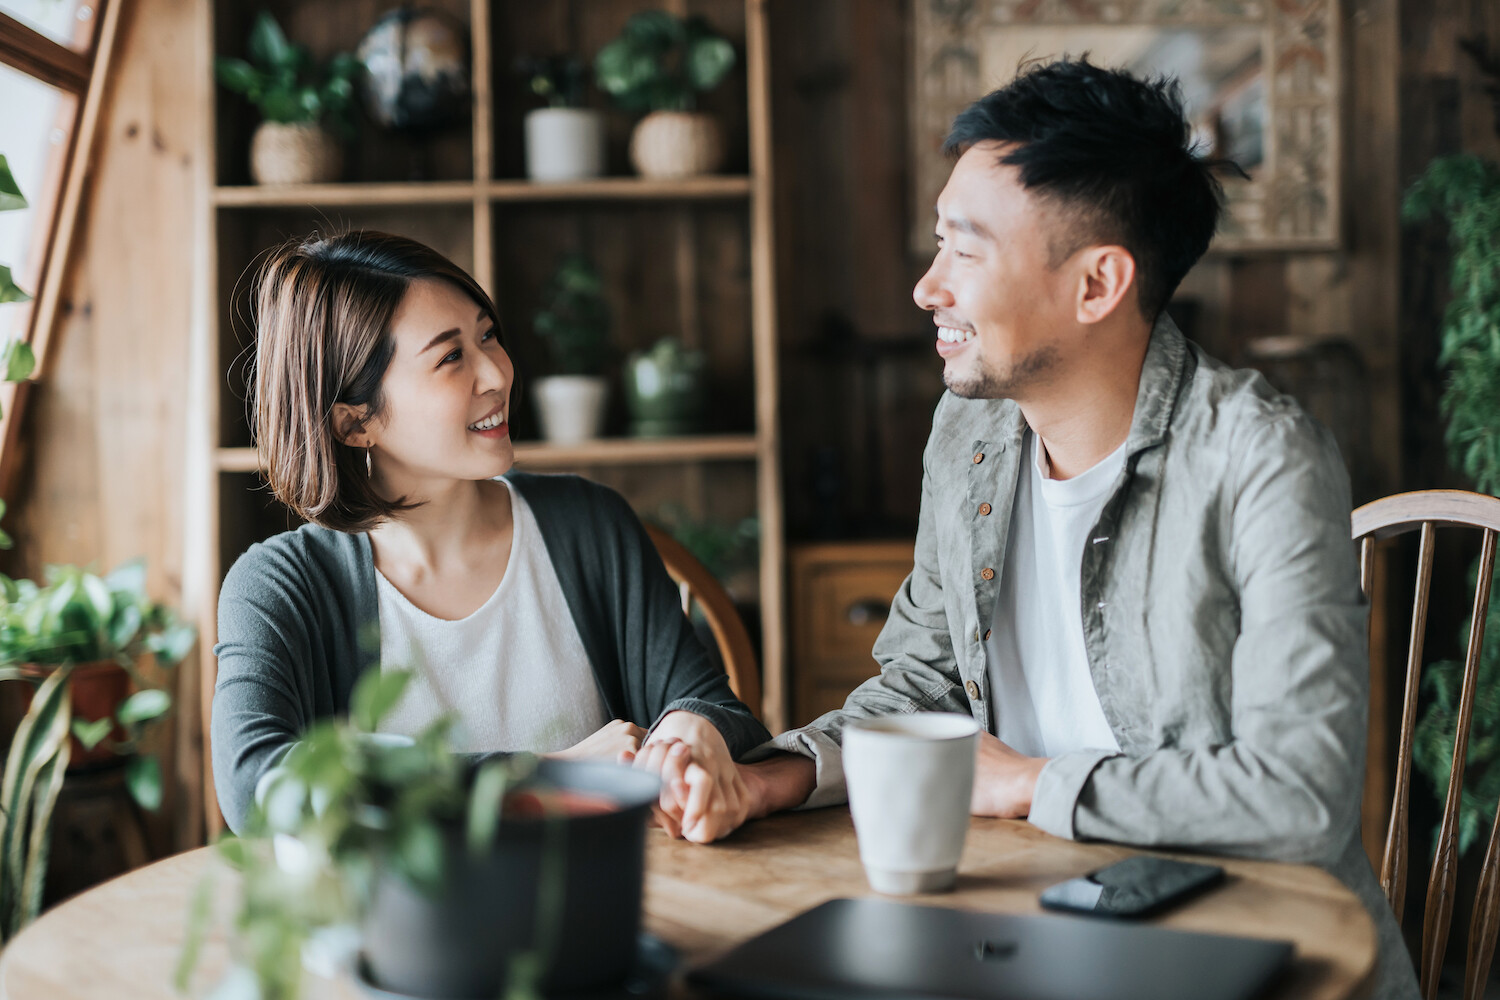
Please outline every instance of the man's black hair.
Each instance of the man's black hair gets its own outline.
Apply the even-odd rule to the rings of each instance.
[[[1153,322],[1187,272],[1208,248],[1223,210],[1223,192],[1212,171],[1226,161],[1207,161],[1195,155],[1178,83],[1166,77],[1142,80],[1126,72],[1092,65],[1085,56],[1026,66],[1012,82],[972,103],[957,116],[943,147],[953,157],[982,142],[1014,144],[997,162],[1018,167],[1022,186],[1062,209],[1066,228],[1051,237],[1051,266],[1056,266],[1086,245],[1104,242],[1124,246],[1134,258],[1140,311]]]

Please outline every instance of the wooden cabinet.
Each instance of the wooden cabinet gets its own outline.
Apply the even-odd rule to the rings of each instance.
[[[790,663],[794,695],[792,725],[804,725],[823,713],[841,707],[850,690],[879,671],[870,651],[886,619],[891,601],[913,566],[914,546],[911,541],[862,541],[794,545],[789,554],[791,573],[791,624],[793,639]]]
[[[254,348],[247,289],[259,255],[287,238],[347,227],[382,228],[427,242],[470,271],[494,298],[523,378],[541,359],[530,324],[545,284],[565,252],[584,251],[600,272],[612,309],[613,354],[618,360],[668,334],[706,352],[713,408],[704,434],[668,439],[626,437],[622,384],[615,376],[605,438],[577,446],[555,447],[538,441],[534,416],[524,397],[513,414],[518,468],[578,472],[621,490],[644,518],[671,501],[695,516],[733,523],[753,514],[760,523],[759,562],[737,596],[759,612],[764,701],[757,711],[773,730],[785,727],[783,561],[765,0],[675,0],[664,5],[678,14],[701,14],[737,47],[738,68],[699,105],[719,117],[729,157],[723,174],[680,180],[645,180],[630,174],[625,151],[633,116],[608,111],[608,177],[580,182],[537,184],[523,178],[522,120],[532,101],[512,69],[518,58],[572,51],[588,61],[637,11],[663,5],[647,0],[593,0],[586,5],[556,0],[437,0],[432,6],[467,25],[472,48],[472,119],[421,141],[380,132],[366,122],[347,156],[346,178],[339,183],[262,188],[249,184],[247,156],[256,116],[237,96],[219,91],[204,112],[215,140],[206,207],[206,265],[194,335],[195,406],[202,421],[195,434],[193,503],[203,512],[186,557],[209,596],[202,618],[204,719],[212,696],[215,595],[223,573],[250,544],[295,522],[264,490],[246,416],[246,379]],[[293,42],[306,45],[315,60],[355,49],[363,33],[392,5],[386,0],[274,0],[267,4]],[[243,56],[256,7],[231,0],[214,0],[201,66],[206,73],[212,54]],[[210,774],[204,787],[211,829],[216,818]]]

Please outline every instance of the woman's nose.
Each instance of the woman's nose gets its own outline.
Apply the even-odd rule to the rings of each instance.
[[[505,389],[509,382],[509,372],[508,357],[503,362],[500,357],[482,351],[478,353],[480,359],[476,373],[476,394]]]

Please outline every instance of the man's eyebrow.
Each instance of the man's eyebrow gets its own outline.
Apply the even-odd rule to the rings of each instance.
[[[946,220],[950,228],[979,238],[989,240],[993,239],[991,232],[981,223],[962,216],[950,216]]]
[[[461,331],[457,328],[452,328],[436,335],[430,342],[419,351],[419,355],[425,353],[441,343],[451,340],[459,336]]]

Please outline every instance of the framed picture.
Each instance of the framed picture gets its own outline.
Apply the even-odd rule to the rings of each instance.
[[[1233,159],[1249,176],[1249,181],[1221,171],[1228,212],[1212,248],[1219,251],[1333,249],[1340,243],[1340,66],[1337,0],[914,0],[913,215],[912,250],[931,252],[935,202],[952,166],[940,150],[953,117],[969,102],[1009,82],[1026,62],[1087,54],[1092,62],[1142,75],[1166,74],[1179,80],[1198,151],[1205,157]]]

